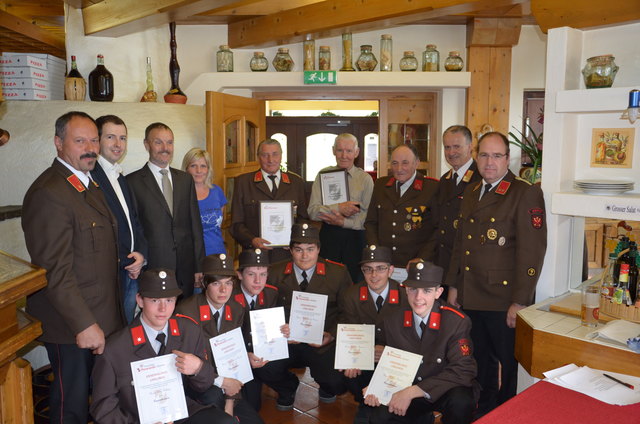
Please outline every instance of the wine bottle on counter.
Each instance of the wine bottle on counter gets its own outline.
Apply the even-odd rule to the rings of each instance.
[[[77,69],[76,56],[71,56],[71,68],[65,78],[65,100],[84,101],[86,94],[86,82],[85,80]]]
[[[152,74],[151,61],[150,57],[146,57],[146,90],[142,97],[140,101],[143,102],[157,102],[157,94],[154,88],[153,79]]]
[[[104,59],[103,55],[99,54],[97,56],[97,66],[89,75],[89,96],[92,101],[100,101],[109,102],[113,100],[114,92],[114,82],[112,74],[107,70],[104,64]]]

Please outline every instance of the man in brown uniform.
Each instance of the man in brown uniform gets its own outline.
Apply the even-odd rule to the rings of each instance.
[[[517,384],[517,364],[514,354],[516,312],[533,302],[535,289],[546,251],[545,205],[543,195],[539,185],[533,185],[516,177],[509,169],[509,143],[505,136],[496,132],[484,134],[478,144],[478,169],[483,178],[482,182],[470,185],[465,189],[457,225],[458,231],[451,263],[446,282],[450,286],[449,297],[450,303],[461,305],[473,322],[472,337],[475,347],[475,356],[478,363],[478,379],[483,388],[478,409],[479,417],[515,395]],[[498,361],[501,366],[501,383],[498,387]]]
[[[274,361],[270,370],[261,374],[263,382],[278,392],[277,407],[281,410],[292,409],[298,382],[297,377],[287,370],[292,367],[309,367],[312,376],[320,386],[319,395],[321,401],[327,403],[334,402],[337,395],[345,391],[341,373],[334,369],[335,338],[339,315],[338,303],[348,288],[352,286],[352,281],[345,266],[319,257],[320,245],[318,229],[307,224],[295,224],[292,229],[291,245],[293,261],[285,261],[272,265],[269,270],[269,282],[278,288],[279,296],[278,305],[284,307],[286,320],[289,320],[293,291],[305,291],[311,293],[322,294],[328,296],[323,341],[319,346],[305,343],[289,343],[289,359]]]
[[[431,422],[422,418],[429,415],[436,409],[443,413],[442,422],[449,424],[466,424],[471,422],[479,385],[475,382],[476,364],[472,354],[473,348],[470,340],[471,320],[456,308],[439,299],[443,290],[441,286],[443,269],[429,262],[410,264],[407,279],[402,283],[406,290],[409,306],[397,311],[384,322],[384,330],[387,346],[422,355],[423,359],[414,379],[413,385],[394,393],[388,405],[382,407],[375,395],[368,395],[365,400],[366,405],[376,407],[371,416],[371,424]]]
[[[236,177],[232,206],[232,220],[231,233],[234,239],[245,249],[254,248],[268,250],[271,263],[290,258],[289,250],[281,247],[275,249],[269,246],[270,242],[261,237],[260,230],[260,201],[278,201],[287,200],[293,202],[294,214],[297,221],[308,220],[307,205],[303,180],[295,174],[280,171],[280,167],[282,156],[282,150],[278,140],[268,139],[259,143],[257,151],[261,169],[255,172],[247,173]]]
[[[395,268],[394,278],[401,279],[406,275],[405,268],[409,261],[428,257],[427,246],[428,241],[432,234],[435,224],[431,215],[429,204],[437,190],[437,180],[425,176],[416,171],[419,161],[415,148],[411,145],[402,145],[395,148],[391,156],[391,167],[393,176],[379,178],[375,183],[373,193],[365,223],[367,245],[380,245],[389,247],[392,251],[392,263]]]
[[[339,323],[352,324],[375,324],[375,363],[378,361],[386,343],[384,339],[383,328],[383,323],[395,311],[408,305],[405,290],[401,288],[398,282],[390,278],[393,271],[393,265],[391,265],[391,251],[388,247],[371,245],[362,250],[361,268],[364,275],[365,281],[350,287],[343,298],[341,307],[342,315]],[[355,400],[362,404],[363,400],[362,390],[370,381],[373,371],[362,371],[358,369],[348,369],[343,371],[345,378],[345,383]],[[359,419],[361,414],[365,409],[359,408]]]
[[[448,269],[455,239],[456,229],[454,225],[458,216],[464,190],[467,186],[482,179],[477,170],[477,165],[472,156],[472,134],[466,126],[456,125],[447,128],[443,134],[443,144],[445,159],[452,168],[439,179],[437,195],[433,198],[432,207],[433,219],[437,226],[436,230],[433,234],[430,243],[432,247],[428,249],[431,256],[427,259],[432,261],[446,271]]]
[[[45,344],[54,375],[50,390],[49,411],[51,422],[87,424],[88,418],[89,382],[95,354],[102,354],[105,344],[105,337],[126,325],[121,309],[118,281],[117,224],[99,187],[90,179],[89,172],[94,168],[99,150],[98,128],[92,118],[83,112],[69,112],[56,120],[54,141],[58,156],[52,165],[39,176],[26,193],[23,204],[22,226],[24,231],[26,244],[33,263],[46,269],[48,286],[30,296],[27,301],[27,312],[42,321],[43,333],[40,339]]]

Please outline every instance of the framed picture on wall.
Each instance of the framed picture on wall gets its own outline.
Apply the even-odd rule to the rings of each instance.
[[[635,128],[595,128],[592,130],[591,157],[590,163],[591,167],[610,168],[632,168],[633,150],[634,144]]]

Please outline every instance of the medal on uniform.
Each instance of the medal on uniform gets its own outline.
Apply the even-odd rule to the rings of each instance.
[[[455,219],[453,222],[453,228],[456,229],[458,228],[458,219]]]
[[[480,235],[479,237],[481,245],[482,244],[486,243],[485,242],[485,237],[484,235]]]
[[[410,223],[408,222],[404,224],[404,230],[408,232],[409,231],[411,231],[411,227],[412,228]]]
[[[503,236],[501,236],[498,241],[498,245],[500,246],[504,246],[506,242],[506,238]]]
[[[495,240],[497,237],[497,230],[491,228],[487,230],[487,238],[490,240]]]

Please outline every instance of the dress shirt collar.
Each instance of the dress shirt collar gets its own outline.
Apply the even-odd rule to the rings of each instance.
[[[469,169],[473,162],[473,158],[470,158],[465,164],[461,166],[458,170],[452,169],[452,172],[456,172],[458,177],[457,178],[456,184],[459,184],[462,179],[467,171]]]
[[[168,165],[166,168],[162,168],[156,165],[149,161],[147,164],[149,168],[155,176],[156,175],[160,175],[160,170],[165,169],[170,170]],[[169,172],[169,177],[171,174],[171,172]]]
[[[77,170],[74,168],[69,164],[59,157],[55,158],[61,163],[80,179],[81,182],[88,188],[91,179],[88,173],[86,173],[86,174],[81,171]]]
[[[302,273],[303,269],[300,269],[294,262],[293,267],[297,281],[300,282],[303,280]],[[307,270],[304,270],[306,272],[307,276],[307,280],[310,284],[310,281],[315,271],[316,267],[316,265]]]
[[[116,179],[122,174],[122,169],[121,165],[117,162],[113,164],[103,157],[98,155],[98,162],[105,172],[106,176],[113,177]]]
[[[249,304],[250,304],[252,300],[257,304],[257,295],[252,295],[245,291],[244,287],[241,286],[241,289],[244,295],[248,305]]]
[[[423,318],[418,315],[414,312],[413,311],[414,327],[415,331],[419,334],[421,334],[421,330],[420,325],[423,321],[428,328],[430,313],[428,314]]]
[[[509,171],[507,170],[503,176],[499,179],[495,181],[495,182],[491,184],[491,190],[493,190],[504,178],[508,173]],[[484,188],[487,183],[483,177],[482,183],[483,191],[483,195],[484,193]]]
[[[153,328],[148,324],[146,323],[142,314],[140,314],[140,321],[145,331],[147,338],[151,344],[152,347],[157,354],[160,348],[160,342],[156,340],[157,334],[161,332],[165,334],[165,339],[168,344],[168,320],[162,330],[158,331]]]
[[[281,178],[281,173],[280,169],[274,174],[270,174],[265,171],[262,169],[261,168],[262,175],[263,173],[263,178],[265,181],[267,180],[269,175],[275,175],[276,177],[276,182],[279,182]]]
[[[377,298],[378,296],[382,296],[384,302],[385,300],[385,303],[388,296],[389,290],[389,283],[388,281],[383,291],[379,294],[378,294],[369,288],[368,289],[371,296],[374,302],[374,305]]]
[[[411,178],[406,181],[403,183],[401,183],[400,187],[402,194],[404,194],[408,188],[412,185],[417,175],[417,171],[414,171],[414,173]]]

